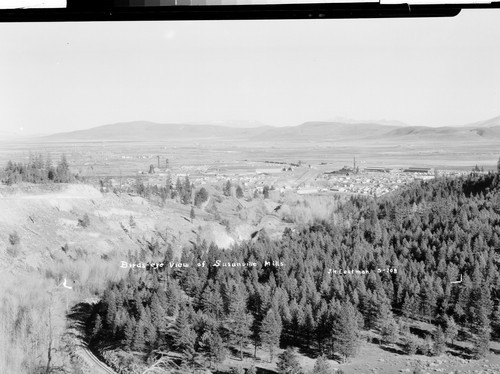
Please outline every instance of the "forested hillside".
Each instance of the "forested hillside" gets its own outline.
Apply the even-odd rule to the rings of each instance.
[[[272,362],[277,347],[294,346],[315,356],[323,354],[343,362],[356,354],[360,339],[370,333],[378,336],[380,344],[397,344],[407,354],[441,355],[455,341],[468,341],[470,348],[463,353],[475,359],[488,354],[490,340],[499,338],[500,318],[500,175],[490,174],[453,179],[440,178],[427,182],[416,182],[398,193],[375,200],[361,197],[353,197],[341,206],[335,220],[317,223],[301,230],[287,230],[280,241],[270,241],[265,234],[227,251],[205,243],[198,243],[192,248],[184,250],[182,258],[174,260],[190,266],[171,268],[172,251],[154,244],[144,250],[139,258],[130,258],[129,262],[164,261],[164,268],[130,269],[127,281],[109,285],[87,326],[91,345],[146,353],[146,357],[158,358],[157,352],[175,351],[183,356],[183,364],[190,368],[221,364],[230,353],[241,359],[249,347],[265,347]],[[413,319],[432,324],[434,331],[417,335],[408,326]],[[107,357],[116,360],[116,351]],[[127,366],[122,359],[119,366]]]

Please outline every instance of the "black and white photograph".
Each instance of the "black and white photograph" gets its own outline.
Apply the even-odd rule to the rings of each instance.
[[[321,13],[309,19],[229,19],[171,20],[7,22],[1,10],[0,35],[0,374],[399,374],[500,374],[500,9],[464,9],[452,17],[322,18]],[[189,0],[185,3],[130,1],[128,6],[213,9],[264,3],[278,8],[287,1]]]

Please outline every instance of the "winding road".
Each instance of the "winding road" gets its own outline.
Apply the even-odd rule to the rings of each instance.
[[[91,369],[90,373],[95,374],[117,374],[116,372],[106,365],[101,361],[86,347],[80,347],[78,354],[84,361]]]
[[[85,321],[89,317],[91,306],[99,302],[100,300],[96,298],[91,298],[85,300],[73,308],[71,314],[67,316],[71,323],[70,330],[73,330],[72,334],[77,340],[77,346],[76,355],[84,362],[86,367],[82,369],[90,374],[117,374],[116,372],[96,357],[89,348],[84,339]]]

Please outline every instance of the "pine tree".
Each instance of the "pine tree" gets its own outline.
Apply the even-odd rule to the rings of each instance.
[[[190,214],[190,218],[192,223],[193,221],[194,220],[196,216],[195,214],[194,207],[191,207]]]
[[[263,345],[269,349],[270,362],[272,362],[275,349],[279,346],[280,339],[282,327],[278,316],[274,309],[269,309],[263,321],[262,322],[260,334],[260,339]]]
[[[213,363],[217,369],[217,363],[221,363],[225,360],[227,353],[223,340],[219,333],[216,331],[211,332],[209,331],[204,334],[202,338],[202,344],[204,348],[205,353],[211,364]]]
[[[424,286],[421,288],[420,297],[420,310],[423,317],[426,318],[429,323],[434,318],[436,307],[436,296],[435,291],[430,282],[425,282]]]
[[[415,317],[414,316],[414,312],[416,309],[414,298],[412,297],[407,293],[405,297],[402,309],[404,317],[408,319]]]
[[[45,162],[44,167],[46,171],[47,171],[53,167],[52,159],[50,153],[47,153],[46,157],[45,158]]]
[[[232,339],[234,344],[238,346],[240,351],[240,358],[243,362],[243,348],[249,341],[252,332],[251,329],[253,320],[253,316],[247,312],[246,298],[240,290],[237,289],[231,301],[230,306],[229,322],[228,324]]]
[[[151,321],[154,326],[160,327],[164,325],[165,321],[165,311],[156,292],[154,292],[151,301],[150,310],[151,308]]]
[[[178,177],[176,181],[175,188],[175,192],[177,196],[178,196],[181,201],[181,203],[184,196],[184,192],[183,185]]]
[[[224,312],[224,301],[221,295],[218,287],[213,286],[205,288],[201,298],[201,307],[204,313],[218,321],[222,319]]]
[[[394,343],[397,337],[398,333],[398,327],[396,322],[393,317],[393,314],[391,309],[389,299],[385,298],[380,301],[380,303],[377,314],[376,325],[385,343]]]
[[[95,317],[94,326],[92,332],[92,338],[96,338],[101,331],[102,327],[102,319],[100,315],[98,314],[96,318]]]
[[[471,333],[473,334],[473,354],[475,358],[483,358],[489,351],[489,344],[491,332],[491,322],[489,317],[492,311],[492,304],[489,289],[486,285],[482,286],[476,284],[470,295],[470,301],[468,317],[469,319]]]
[[[398,324],[395,319],[391,315],[385,322],[382,326],[381,332],[382,338],[385,343],[392,344],[396,343],[397,340],[399,335],[398,326]]]
[[[144,325],[144,337],[146,342],[151,346],[153,346],[157,344],[157,340],[158,336],[157,331],[157,326],[156,326],[150,321],[151,311],[150,313],[148,308],[148,316],[149,317],[145,318]]]
[[[243,198],[244,194],[243,195],[243,191],[240,185],[239,184],[236,188],[236,197],[239,198]]]
[[[134,340],[135,324],[136,326],[135,320],[129,317],[128,320],[125,325],[124,335],[124,339],[122,342],[126,350],[130,350],[132,348],[133,338]]]
[[[112,327],[111,328],[115,334],[117,326],[116,321],[116,316],[118,309],[115,293],[112,288],[110,291],[105,293],[103,298],[106,306],[105,322],[107,326]]]
[[[164,190],[166,195],[166,198],[172,198],[172,188],[173,190],[172,179],[170,173],[168,173],[166,178]]]
[[[191,203],[192,195],[192,186],[188,176],[186,175],[185,177],[182,194],[181,195],[182,202],[185,204],[187,204]]]
[[[500,299],[495,306],[493,310],[491,323],[492,325],[493,331],[495,331],[496,336],[499,337],[500,333]]]
[[[263,195],[264,199],[268,199],[269,197],[269,190],[270,190],[268,185],[265,185],[263,188]]]
[[[377,299],[376,294],[368,293],[362,297],[362,312],[364,316],[365,320],[365,326],[368,330],[376,327],[377,320],[379,313],[379,304]]]
[[[183,354],[186,360],[192,363],[195,357],[195,351],[194,347],[196,335],[189,322],[188,313],[186,309],[181,309],[178,315],[172,328],[171,334],[174,348],[179,352]]]
[[[135,351],[139,351],[140,352],[144,350],[146,341],[144,336],[145,330],[144,322],[143,320],[139,320],[135,327],[133,338],[132,347]]]
[[[446,339],[450,341],[453,346],[455,338],[458,334],[458,327],[452,315],[451,317],[447,318],[446,321],[446,326],[445,333]]]
[[[360,344],[359,337],[359,330],[356,311],[352,304],[349,302],[344,302],[341,306],[339,313],[334,321],[332,333],[335,345],[335,351],[341,356],[344,361],[356,355]]]
[[[278,356],[277,368],[279,374],[302,374],[303,372],[297,359],[295,353],[291,347],[288,347],[285,351]]]
[[[332,373],[332,369],[328,362],[328,361],[325,355],[320,355],[317,359],[314,366],[312,371],[311,374],[330,374]]]
[[[315,329],[317,343],[318,345],[318,351],[323,352],[324,343],[330,336],[330,322],[328,314],[328,307],[326,302],[323,298],[320,304],[316,311],[316,331]],[[291,316],[289,310],[288,312],[289,316],[288,320],[291,320]]]
[[[304,310],[302,325],[302,328],[306,336],[307,342],[307,347],[309,347],[312,333],[315,329],[316,325],[312,310],[312,308],[311,304],[307,304]]]
[[[230,180],[229,181],[228,179],[223,188],[223,192],[224,196],[228,196],[227,197],[231,196],[231,190],[232,186]]]
[[[445,350],[446,346],[446,340],[445,335],[441,326],[438,326],[435,331],[433,335],[434,341],[433,353],[435,356],[439,356],[443,354]]]
[[[472,350],[474,358],[478,359],[483,358],[489,353],[490,341],[491,329],[487,326],[483,326],[476,331],[473,337],[473,346]]]
[[[57,182],[62,183],[67,183],[71,181],[71,177],[69,169],[69,165],[65,154],[62,154],[61,159],[57,166],[56,170],[57,178]]]

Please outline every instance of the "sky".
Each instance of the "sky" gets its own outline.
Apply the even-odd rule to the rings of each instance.
[[[500,10],[467,10],[453,18],[416,19],[229,21],[0,24],[0,134],[45,134],[89,128],[112,123],[144,120],[162,123],[180,123],[247,120],[274,126],[291,126],[314,120],[334,120],[340,117],[362,120],[399,120],[409,125],[454,126],[484,120],[500,115]]]

